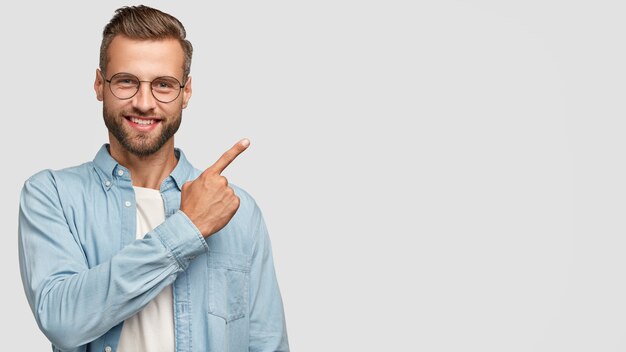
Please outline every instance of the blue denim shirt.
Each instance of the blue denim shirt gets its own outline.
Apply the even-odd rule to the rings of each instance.
[[[181,185],[199,176],[200,171],[193,168],[180,150],[176,149],[178,165],[159,187],[164,203],[166,220],[139,240],[135,239],[136,217],[135,197],[129,171],[114,160],[104,144],[92,162],[57,171],[47,170],[35,174],[25,182],[21,195],[19,218],[19,255],[21,275],[26,295],[39,327],[52,343],[53,351],[116,351],[124,320],[138,312],[166,286],[173,285],[176,351],[289,351],[282,303],[273,264],[270,242],[261,212],[252,197],[241,189],[231,185],[240,199],[240,207],[228,225],[205,240],[199,231],[184,213],[179,210]]]

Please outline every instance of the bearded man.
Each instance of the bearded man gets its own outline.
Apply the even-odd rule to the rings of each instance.
[[[191,64],[192,48],[182,23],[173,16],[146,6],[120,7],[104,29],[94,87],[97,99],[102,102],[104,122],[109,132],[109,143],[102,146],[92,162],[60,170],[43,170],[25,181],[20,200],[19,227],[19,251],[21,275],[26,295],[39,327],[51,342],[54,351],[289,351],[282,301],[275,274],[269,238],[260,209],[249,194],[227,181],[221,173],[250,144],[246,138],[238,142],[212,165],[203,171],[195,169],[174,144],[174,136],[181,124],[182,111],[188,104],[192,94]]]

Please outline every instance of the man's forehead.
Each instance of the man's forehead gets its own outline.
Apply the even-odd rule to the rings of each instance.
[[[184,59],[184,52],[180,43],[177,39],[172,38],[156,39],[138,39],[130,38],[122,35],[118,35],[113,38],[107,50],[107,67],[112,66],[116,69],[118,66],[125,67],[137,67],[143,70],[158,69],[162,70],[165,69],[169,71],[174,70],[178,73],[182,74]]]
[[[150,39],[138,39],[132,38],[122,35],[116,35],[112,40],[108,48],[109,50],[109,54],[114,54],[114,52],[119,50],[126,51],[144,51],[144,50],[169,52],[172,54],[177,52],[184,55],[183,49],[179,41],[174,38]]]

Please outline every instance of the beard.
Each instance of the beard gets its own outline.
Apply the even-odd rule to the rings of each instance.
[[[141,133],[135,134],[126,124],[124,116],[128,115],[147,116],[140,111],[134,110],[129,112],[123,111],[118,114],[112,113],[103,105],[103,116],[105,124],[108,130],[127,151],[136,156],[141,157],[147,157],[159,151],[168,140],[173,137],[178,130],[182,120],[182,110],[177,117],[164,119],[159,122],[162,125],[160,135],[154,136],[150,133]]]

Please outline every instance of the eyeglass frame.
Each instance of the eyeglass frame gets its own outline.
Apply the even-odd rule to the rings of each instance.
[[[187,82],[181,84],[179,80],[172,76],[161,76],[157,77],[151,81],[144,80],[140,80],[136,75],[130,73],[124,72],[119,72],[113,75],[112,75],[110,79],[106,79],[103,72],[101,72],[101,76],[105,82],[109,83],[109,89],[112,94],[118,99],[122,100],[126,100],[131,99],[139,92],[142,82],[150,83],[150,88],[152,96],[158,101],[165,104],[171,103],[175,100],[180,96],[180,92],[185,88]],[[136,88],[136,90],[134,94],[127,98],[121,98],[116,95],[113,91],[111,85],[111,81],[115,76],[120,74],[124,74],[132,76],[136,78],[139,83]],[[175,80],[179,85],[179,89],[178,93],[175,98],[171,100],[166,102],[161,100],[155,96],[153,86],[152,88],[152,83],[161,78],[171,78]]]

